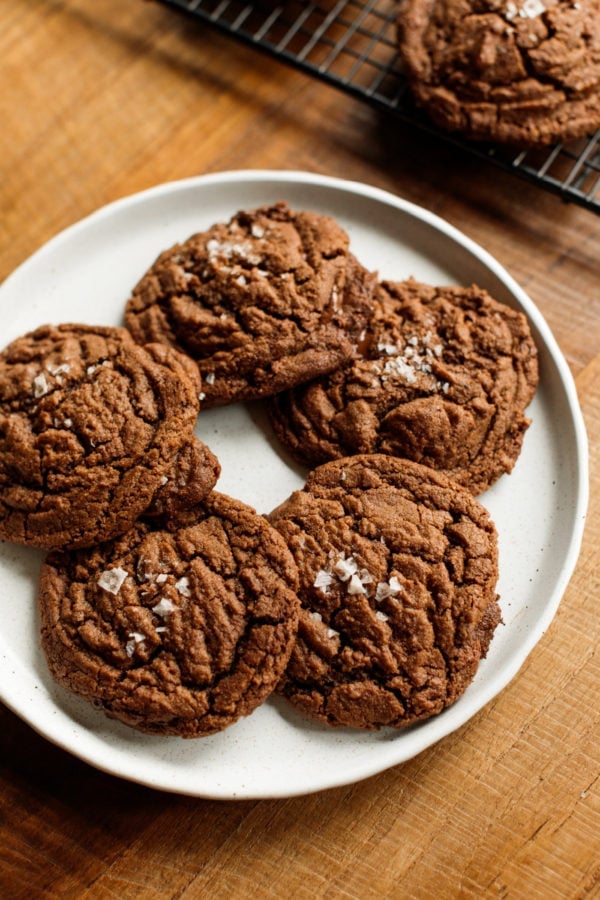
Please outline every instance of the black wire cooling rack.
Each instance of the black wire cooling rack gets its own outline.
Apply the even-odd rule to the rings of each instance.
[[[396,117],[407,125],[423,129],[477,157],[492,163],[590,210],[600,213],[600,131],[588,138],[543,149],[516,151],[499,146],[482,145],[461,140],[436,129],[413,104],[397,52],[395,20],[398,2],[394,0],[324,0],[319,3],[305,3],[298,0],[256,0],[252,4],[241,0],[158,0],[163,3],[242,41]]]

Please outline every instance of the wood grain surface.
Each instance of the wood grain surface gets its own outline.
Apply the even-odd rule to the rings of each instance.
[[[207,898],[455,898],[580,898],[600,895],[599,687],[600,305],[600,218],[464,155],[429,136],[413,133],[331,88],[152,3],[135,0],[5,0],[0,5],[0,279],[63,228],[110,201],[165,181],[226,169],[255,168],[301,169],[368,182],[433,210],[483,245],[512,273],[545,315],[575,377],[591,445],[591,504],[580,560],[554,621],[511,684],[466,725],[413,760],[355,785],[288,800],[219,802],[160,793],[101,773],[45,741],[7,709],[0,706],[0,897]]]

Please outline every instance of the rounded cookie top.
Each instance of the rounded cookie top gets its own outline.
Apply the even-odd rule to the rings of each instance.
[[[510,472],[519,454],[529,420],[523,415],[538,382],[537,351],[524,315],[495,300],[479,287],[431,287],[411,279],[398,283],[384,282],[378,287],[376,308],[353,361],[338,371],[275,397],[270,403],[271,421],[281,440],[299,460],[313,464],[358,453],[383,453],[408,458],[444,471],[476,493],[482,492],[504,472]]]
[[[464,0],[460,3],[435,0],[404,0],[399,9],[399,42],[410,85],[417,99],[439,127],[463,133],[468,138],[504,142],[527,146],[541,145],[574,138],[591,132],[600,126],[600,0]]]
[[[295,590],[298,570],[279,533],[249,507],[214,491],[186,520],[167,529],[139,522],[126,535],[92,549],[50,554],[41,571],[39,598],[42,627],[42,644],[52,676],[67,689],[93,702],[108,715],[144,732],[195,738],[219,731],[253,711],[273,690],[286,665],[297,628],[298,600]]]
[[[266,396],[333,369],[350,357],[353,343],[366,321],[372,305],[373,280],[354,259],[349,262],[347,233],[332,218],[311,212],[293,211],[283,201],[274,205],[236,214],[227,224],[219,223],[162,253],[134,290],[126,308],[126,324],[138,342],[161,340],[180,348],[196,361],[203,377],[203,405],[210,406]]]
[[[486,511],[468,491],[426,466],[379,455],[365,455],[328,463],[312,471],[303,490],[296,492],[269,516],[295,557],[300,575],[299,595],[302,604],[297,639],[279,691],[299,709],[324,723],[371,729],[383,726],[401,727],[437,714],[461,695],[474,676],[500,618],[495,589],[498,572],[496,530]]]
[[[0,537],[14,542],[49,549],[92,545],[127,530],[151,501],[171,465],[171,458],[191,439],[198,412],[198,373],[187,359],[164,345],[138,346],[124,328],[64,324],[60,326],[44,326],[12,342],[0,355]]]

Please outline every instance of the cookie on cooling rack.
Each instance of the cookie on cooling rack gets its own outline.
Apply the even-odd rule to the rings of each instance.
[[[332,218],[312,212],[293,211],[283,202],[246,212],[239,212],[226,224],[219,223],[162,253],[133,291],[126,308],[126,324],[138,342],[163,341],[182,350],[197,362],[203,379],[203,403],[206,407],[267,396],[332,370],[351,357],[352,348],[371,311],[374,280],[348,252],[349,236]]]
[[[529,423],[524,411],[535,393],[538,378],[537,353],[525,315],[493,299],[480,287],[432,287],[411,279],[399,283],[385,282],[378,286],[376,308],[352,362],[335,372],[277,396],[270,401],[271,420],[277,435],[295,457],[310,465],[358,453],[382,453],[403,457],[442,470],[477,494],[485,490],[501,475],[512,470]]]
[[[281,535],[249,507],[214,491],[181,523],[171,521],[169,531],[150,522],[139,522],[127,534],[93,549],[51,553],[42,568],[39,595],[43,647],[51,674],[58,683],[95,704],[109,716],[147,733],[194,738],[220,731],[251,712],[273,691],[285,668],[296,633],[299,608],[296,567]]]
[[[545,145],[572,139],[592,132],[600,126],[600,0],[466,0],[460,3],[442,3],[437,0],[403,0],[398,12],[399,43],[410,86],[417,101],[439,127],[473,139],[527,146]]]
[[[125,532],[150,504],[157,491],[173,471],[173,458],[190,442],[199,409],[197,371],[186,357],[163,345],[138,346],[124,328],[67,324],[58,326],[44,326],[15,340],[0,355],[0,538],[46,549],[87,546]]]
[[[330,462],[312,471],[305,485],[271,514],[270,521],[280,530],[297,563],[300,575],[299,594],[302,606],[296,642],[279,690],[297,709],[326,724],[359,728],[400,727],[429,718],[457,700],[474,677],[481,658],[485,656],[500,616],[495,588],[498,572],[496,531],[488,514],[471,493],[440,473],[408,461],[375,454]]]

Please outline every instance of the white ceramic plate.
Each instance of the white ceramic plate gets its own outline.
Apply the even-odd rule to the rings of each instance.
[[[193,741],[146,736],[111,720],[51,682],[39,645],[35,598],[41,552],[0,543],[0,698],[44,737],[100,769],[158,789],[211,798],[258,798],[291,796],[357,781],[410,758],[463,724],[510,681],[551,621],[576,562],[587,503],[587,441],[571,375],[541,314],[505,270],[484,250],[439,218],[394,196],[368,186],[304,173],[254,171],[223,173],[167,184],[109,205],[54,238],[7,279],[0,289],[3,338],[5,342],[45,322],[120,324],[128,292],[162,249],[243,209],[284,198],[292,206],[333,215],[348,231],[355,256],[383,277],[399,280],[411,275],[433,284],[475,282],[528,315],[540,353],[542,383],[529,411],[533,420],[513,474],[504,477],[482,498],[497,524],[500,540],[500,593],[504,625],[498,628],[489,653],[471,686],[456,704],[428,722],[408,729],[365,733],[348,729],[331,729],[309,722],[276,697],[221,734]],[[266,513],[304,482],[303,472],[289,462],[270,435],[259,404],[249,404],[201,413],[197,433],[219,457],[223,468],[218,488]]]

